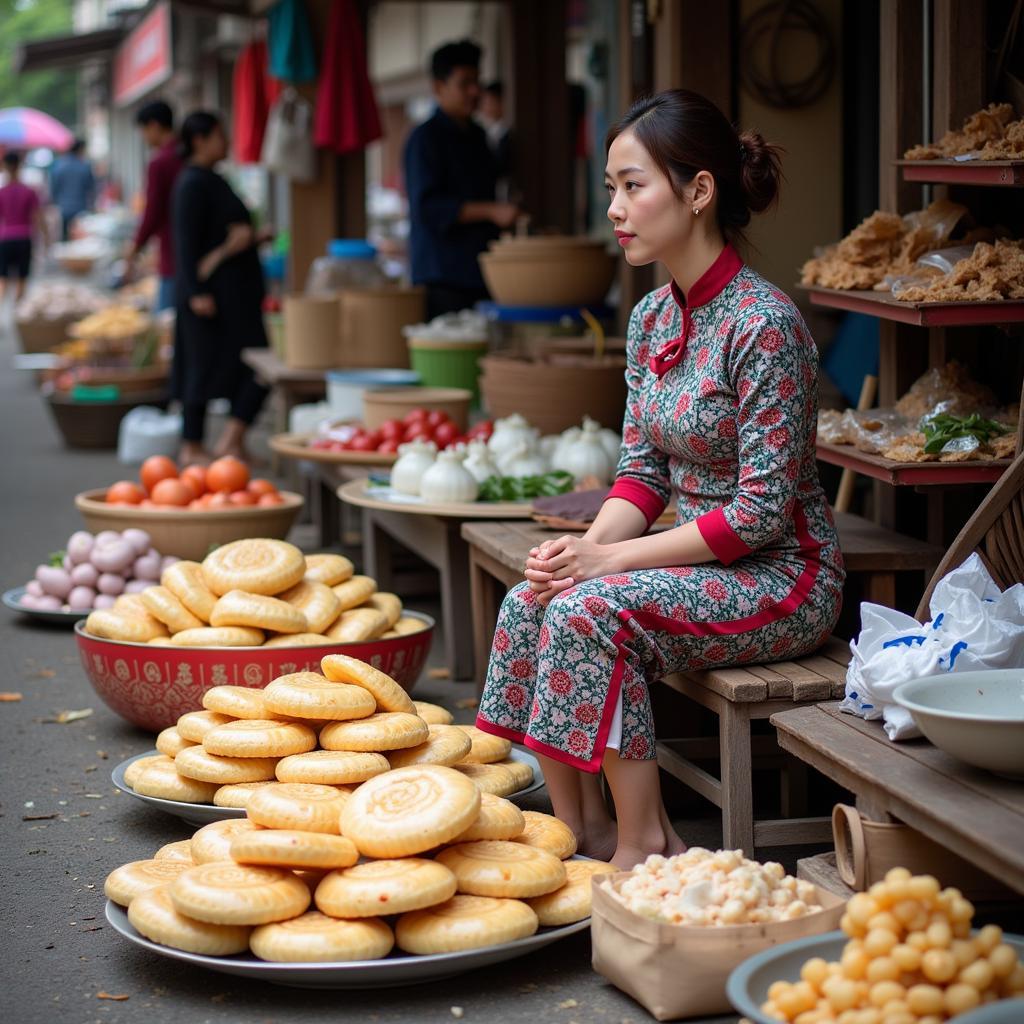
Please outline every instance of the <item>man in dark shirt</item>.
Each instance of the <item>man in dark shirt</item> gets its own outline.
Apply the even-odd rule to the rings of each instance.
[[[85,141],[76,138],[68,153],[58,158],[52,166],[50,173],[50,192],[53,203],[59,208],[62,220],[62,240],[67,241],[70,236],[71,224],[77,216],[91,209],[95,200],[96,188],[95,179],[91,165],[85,158]]]
[[[496,166],[484,129],[472,119],[480,98],[479,72],[480,48],[468,40],[444,45],[432,55],[433,88],[438,106],[432,117],[413,131],[406,144],[404,156],[406,186],[409,202],[412,281],[427,288],[427,310],[429,318],[472,306],[476,301],[489,297],[476,259],[502,228],[512,227],[519,212],[515,204],[495,202]]]
[[[157,236],[159,244],[159,288],[156,305],[156,311],[175,307],[174,282],[174,259],[171,218],[171,199],[174,183],[183,165],[178,150],[178,139],[173,129],[173,115],[168,103],[157,100],[141,108],[137,115],[136,121],[145,142],[155,153],[148,166],[145,211],[127,256],[126,274],[130,275],[141,250],[152,237]]]

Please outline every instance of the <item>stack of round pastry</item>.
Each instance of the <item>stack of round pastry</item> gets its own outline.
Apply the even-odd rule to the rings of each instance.
[[[413,701],[395,680],[364,662],[344,655],[329,655],[321,661],[322,674],[304,671],[278,677],[264,689],[217,685],[203,695],[204,710],[185,714],[157,736],[158,755],[134,761],[125,772],[125,784],[141,795],[188,803],[212,803],[222,807],[247,808],[255,794],[274,783],[341,787],[345,794],[366,781],[399,768],[430,765],[450,767],[473,783],[477,791],[506,798],[534,782],[531,766],[510,759],[511,742],[468,726],[453,726],[451,714],[437,705]]]
[[[421,620],[403,614],[402,602],[395,594],[379,592],[373,578],[355,574],[352,562],[336,553],[305,556],[296,546],[276,539],[244,539],[218,547],[201,563],[181,560],[163,571],[159,584],[119,597],[110,609],[93,612],[85,622],[86,633],[110,640],[186,647],[317,646],[391,638],[425,629]]]
[[[567,861],[576,851],[575,837],[565,824],[548,815],[521,811],[508,800],[480,788],[465,771],[427,760],[387,770],[380,752],[323,749],[287,754],[277,761],[278,776],[302,781],[269,782],[247,792],[246,818],[214,822],[197,831],[189,844],[171,843],[151,859],[125,865],[110,874],[104,888],[109,899],[128,907],[128,919],[140,933],[155,942],[200,954],[225,955],[250,950],[259,958],[272,961],[327,962],[381,959],[395,947],[412,955],[450,953],[496,945],[532,935],[540,926],[563,926],[590,916],[590,879],[614,868],[594,861]],[[248,736],[270,727],[255,718],[210,727],[205,736]],[[195,760],[226,757],[233,762],[264,758],[213,754],[197,743]],[[278,736],[299,735],[287,728],[309,729],[298,722],[277,721]],[[430,758],[441,750],[442,741],[433,737],[419,745]],[[342,776],[360,776],[366,781],[333,782]],[[373,691],[374,701],[392,703],[384,693]],[[407,710],[380,712],[417,718]],[[396,741],[397,731],[381,732]]]

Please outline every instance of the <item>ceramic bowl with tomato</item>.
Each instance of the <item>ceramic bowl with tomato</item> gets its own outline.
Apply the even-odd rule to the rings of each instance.
[[[106,530],[123,530],[129,527],[141,528],[148,533],[155,548],[165,554],[200,562],[214,546],[245,538],[285,539],[304,504],[304,498],[295,492],[278,492],[279,501],[267,506],[251,503],[239,506],[228,503],[203,509],[169,506],[148,506],[110,503],[106,501],[106,489],[81,492],[75,498],[76,507],[82,515],[87,529],[94,533]]]
[[[403,614],[423,621],[422,631],[388,639],[310,647],[254,647],[188,648],[114,641],[91,636],[84,630],[84,623],[78,623],[75,630],[78,649],[84,670],[97,694],[113,711],[139,727],[156,732],[175,724],[180,714],[202,709],[202,696],[210,687],[226,684],[262,688],[279,676],[300,671],[318,671],[323,656],[341,653],[369,663],[397,681],[407,691],[412,690],[426,662],[433,639],[434,619],[422,613],[407,611]]]

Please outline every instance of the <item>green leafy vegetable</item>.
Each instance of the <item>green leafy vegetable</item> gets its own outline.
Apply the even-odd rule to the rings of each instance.
[[[49,554],[47,564],[52,567],[62,568],[67,551],[61,550]]]
[[[1010,428],[1004,424],[981,417],[977,412],[966,417],[959,417],[946,414],[937,414],[922,421],[921,427],[926,439],[924,451],[930,454],[936,454],[942,451],[946,444],[958,438],[973,437],[980,443],[984,443],[993,438],[1010,432]]]
[[[479,500],[487,502],[521,501],[538,497],[551,496],[566,493],[572,490],[575,481],[571,474],[561,471],[556,471],[540,475],[520,477],[502,477],[492,476],[483,481],[480,488]]]

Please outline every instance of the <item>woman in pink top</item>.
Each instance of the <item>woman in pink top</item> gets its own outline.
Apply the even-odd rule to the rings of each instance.
[[[24,294],[31,267],[33,233],[38,229],[46,242],[46,231],[37,193],[18,179],[22,157],[20,153],[11,151],[4,154],[3,165],[9,176],[9,183],[0,189],[0,303],[4,298],[7,280],[16,276],[15,297],[18,302]]]

